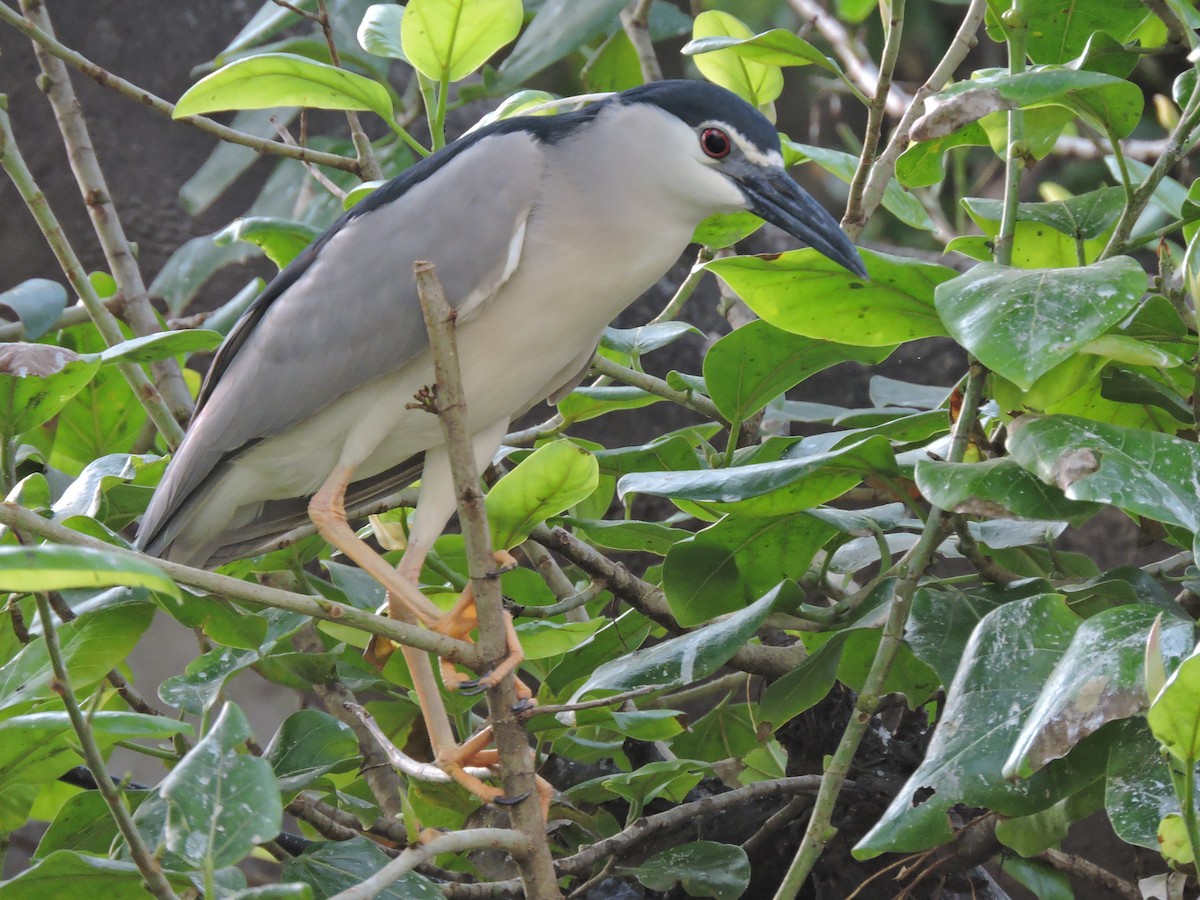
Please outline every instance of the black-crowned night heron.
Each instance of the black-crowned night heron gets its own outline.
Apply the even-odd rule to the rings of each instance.
[[[785,173],[777,131],[757,110],[723,88],[695,81],[667,81],[632,89],[570,114],[506,119],[477,130],[413,166],[346,213],[267,286],[219,349],[200,394],[196,414],[142,521],[138,542],[149,554],[194,565],[213,565],[239,557],[310,516],[322,536],[388,588],[390,616],[455,633],[456,626],[415,587],[425,556],[455,510],[454,493],[438,418],[409,406],[415,394],[435,381],[412,269],[415,260],[432,260],[457,313],[457,337],[468,420],[478,466],[490,461],[514,417],[576,381],[586,371],[603,328],[676,262],[700,222],[715,214],[751,210],[861,276],[862,260],[835,220]],[[347,526],[344,506],[388,493],[421,473],[421,488],[406,552],[398,569],[392,568]],[[441,707],[426,654],[406,651],[423,707]],[[494,800],[499,791],[460,776],[461,761],[430,728],[440,763],[481,797]]]

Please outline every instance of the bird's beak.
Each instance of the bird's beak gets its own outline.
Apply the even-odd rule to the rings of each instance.
[[[861,277],[869,277],[857,249],[842,230],[837,220],[780,167],[765,168],[756,166],[753,170],[739,175],[736,179],[747,199],[749,211],[782,229]]]

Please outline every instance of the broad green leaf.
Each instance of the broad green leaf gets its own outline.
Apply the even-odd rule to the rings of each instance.
[[[155,277],[148,289],[151,296],[162,297],[171,315],[179,315],[182,311],[216,272],[227,266],[242,263],[259,255],[259,250],[251,245],[240,242],[235,242],[219,247],[213,243],[213,234],[193,238],[185,242],[174,252]],[[212,327],[211,319],[206,324]]]
[[[690,627],[745,607],[785,577],[797,580],[804,574],[818,549],[836,532],[833,528],[803,513],[777,518],[745,518],[730,516],[702,531],[692,538],[675,544],[667,554],[663,569],[663,587],[673,615],[682,626]]]
[[[345,724],[320,710],[306,709],[294,713],[284,721],[264,752],[264,757],[270,764],[276,778],[279,790],[287,793],[298,792],[326,773],[352,770],[359,761],[359,747],[353,731]]]
[[[42,837],[34,854],[35,859],[47,856],[55,851],[66,850],[105,856],[119,833],[106,801],[97,789],[77,793],[67,799]],[[124,790],[122,795],[131,808],[135,809],[148,792]]]
[[[281,875],[282,881],[301,881],[311,886],[316,897],[329,898],[343,891],[352,889],[387,865],[390,859],[378,845],[364,837],[355,837],[348,841],[315,841],[302,853],[284,864]],[[380,900],[442,900],[443,894],[432,881],[414,872],[409,872],[376,894]]]
[[[717,35],[695,39],[686,44],[680,51],[684,56],[699,56],[717,51],[728,50],[741,57],[769,66],[804,66],[812,64],[835,75],[841,75],[842,71],[838,63],[823,53],[812,44],[790,31],[782,29],[774,29],[748,37]]]
[[[613,550],[648,552],[663,556],[677,543],[692,536],[691,532],[655,522],[628,520],[599,520],[568,517],[562,521],[591,544]]]
[[[57,414],[95,375],[100,362],[83,358],[69,349],[45,344],[19,343],[0,344],[0,435],[15,436],[37,427]]]
[[[224,867],[242,860],[260,843],[274,838],[281,829],[283,812],[279,793],[270,763],[244,752],[244,743],[252,734],[244,715],[236,705],[227,702],[211,729],[184,757],[161,783],[160,792],[167,805],[166,844],[169,850],[181,856],[194,866]]]
[[[629,610],[606,624],[591,638],[579,645],[551,670],[546,679],[547,686],[558,694],[590,677],[598,667],[622,655],[637,649],[645,642],[652,628],[651,620],[634,610]]]
[[[815,340],[784,331],[763,320],[755,320],[735,330],[712,346],[705,355],[703,369],[709,395],[728,421],[737,422],[745,420],[763,408],[773,399],[816,373],[839,363],[849,361],[872,365],[882,362],[893,351],[894,347],[860,348],[846,344]]]
[[[1076,900],[1068,874],[1053,868],[1050,864],[1036,859],[1029,859],[1016,854],[1005,854],[1003,869],[1004,873],[1032,892],[1040,900]]]
[[[946,811],[956,803],[986,807],[1007,816],[1028,814],[1049,805],[1046,798],[1065,795],[1084,773],[1053,765],[1018,783],[1009,782],[1001,776],[1001,768],[1024,719],[1054,667],[1067,648],[1080,621],[1056,594],[1043,594],[1004,605],[985,616],[972,635],[947,695],[946,706],[923,761],[874,827],[854,849],[859,858],[871,858],[883,852],[909,852],[929,848],[953,839]]]
[[[1200,654],[1193,653],[1177,667],[1151,706],[1146,718],[1155,738],[1178,760],[1187,768],[1192,768],[1200,757]]]
[[[393,114],[391,95],[381,83],[352,72],[301,56],[284,53],[265,53],[237,60],[206,76],[186,91],[176,105],[172,115],[177,118],[222,111],[294,106],[324,109],[372,111],[391,123]]]
[[[1162,747],[1144,720],[1137,718],[1124,723],[1122,732],[1111,748],[1108,760],[1105,805],[1108,816],[1117,835],[1128,843],[1158,851],[1158,826],[1164,814],[1181,810],[1170,772],[1163,758]]]
[[[409,0],[400,23],[402,47],[407,59],[420,73],[433,80],[457,82],[471,74],[501,48],[517,38],[523,19],[521,0]]]
[[[1100,395],[1104,399],[1122,403],[1152,406],[1162,409],[1181,422],[1194,425],[1194,414],[1190,404],[1180,393],[1162,381],[1147,374],[1115,366],[1108,366],[1101,372]]]
[[[785,138],[782,142],[788,166],[809,160],[816,162],[819,166],[847,184],[853,180],[858,161],[855,155],[814,145],[800,143]],[[890,180],[885,189],[882,203],[885,208],[904,223],[921,230],[933,230],[933,223],[924,207],[916,197],[909,193],[896,180]]]
[[[534,527],[588,497],[596,488],[598,481],[598,463],[593,455],[570,441],[556,440],[542,446],[499,480],[487,494],[486,505],[496,549],[510,549],[525,540]]]
[[[294,220],[259,216],[239,218],[212,237],[213,243],[218,246],[226,246],[236,241],[248,243],[259,247],[278,268],[283,269],[297,256],[320,234],[321,230],[311,225]]]
[[[604,663],[574,692],[569,702],[577,702],[593,691],[620,692],[637,687],[650,686],[665,688],[688,684],[703,678],[720,668],[741,647],[749,641],[770,612],[779,598],[784,586],[778,585],[753,604],[728,617],[682,636],[669,639],[645,650],[637,650]]]
[[[67,305],[68,297],[66,289],[59,283],[42,278],[32,278],[0,294],[0,314],[20,322],[23,328],[23,336],[30,341],[35,341],[50,331]]]
[[[775,516],[806,510],[840,496],[873,473],[895,472],[895,463],[889,441],[879,435],[845,448],[781,461],[694,472],[638,473],[625,476],[617,484],[622,497],[632,493],[648,494],[705,504],[714,512],[733,512],[750,516]]]
[[[1079,195],[1055,201],[1018,203],[1017,220],[1035,222],[1046,225],[1062,233],[1077,239],[1093,239],[1099,237],[1111,228],[1119,216],[1125,202],[1123,189],[1119,187],[1105,187]],[[964,198],[962,202],[977,222],[985,221],[1000,224],[1003,202],[992,198]]]
[[[122,585],[143,587],[175,597],[179,597],[179,589],[169,577],[149,561],[126,555],[116,555],[103,550],[73,546],[44,544],[34,546],[0,547],[0,590],[24,593],[39,591],[54,591],[77,588],[95,588]]]
[[[635,409],[662,402],[662,398],[644,391],[639,388],[622,385],[578,387],[558,403],[559,412],[568,423],[577,423],[601,416],[613,411]]]
[[[951,268],[869,251],[860,251],[871,279],[866,282],[812,249],[805,249],[764,257],[753,256],[724,258],[707,263],[705,267],[719,276],[764,320],[786,331],[815,339],[837,342],[852,341],[854,346],[887,347],[924,337],[947,334],[934,308],[934,289],[956,275]]]
[[[877,9],[877,0],[835,0],[834,7],[839,19],[852,24],[860,24]]]
[[[729,247],[754,233],[764,224],[763,220],[748,212],[737,212],[712,216],[703,221],[696,229],[690,241],[714,249],[721,249]]]
[[[727,48],[695,56],[695,64],[705,78],[737,94],[753,106],[762,107],[778,98],[783,89],[783,76],[779,65],[765,63],[748,58],[734,50]],[[693,24],[693,43],[708,38],[723,38],[746,39],[755,37],[753,31],[739,19],[728,13],[714,10],[699,13]]]
[[[184,330],[160,332],[124,341],[101,352],[99,358],[103,364],[122,362],[144,364],[180,355],[212,350],[222,342],[222,335],[212,330],[190,328]]]
[[[401,21],[406,7],[393,3],[380,3],[369,6],[365,12],[356,35],[360,46],[369,53],[376,56],[407,61],[401,42]]]
[[[652,891],[669,891],[677,882],[688,896],[710,898],[717,900],[736,900],[743,895],[749,884],[751,875],[750,863],[745,851],[739,846],[708,841],[698,841],[667,849],[657,853],[635,868],[626,870]]]
[[[58,522],[74,516],[85,516],[95,519],[110,528],[119,531],[144,512],[167,464],[166,458],[148,456],[142,457],[126,454],[111,454],[92,461],[62,493],[52,506],[54,517]]]
[[[606,624],[602,617],[586,621],[561,623],[542,620],[520,623],[515,628],[526,660],[544,659],[568,653],[593,635]]]
[[[1025,722],[1003,769],[1008,778],[1026,778],[1052,760],[1065,756],[1078,742],[1108,722],[1141,714],[1150,706],[1144,681],[1145,648],[1151,627],[1161,611],[1153,607],[1140,605],[1111,608],[1084,621],[1075,633],[1069,648],[1060,660]],[[1192,624],[1174,617],[1164,621],[1163,640],[1169,667],[1173,667],[1193,649]]]
[[[1146,276],[1140,265],[1129,257],[1116,257],[1080,269],[1014,269],[983,262],[965,274],[937,286],[935,307],[954,338],[992,369],[1026,390],[1049,369],[1077,353],[1082,346],[1117,323],[1134,308],[1146,290]]]
[[[183,209],[192,216],[200,216],[240,178],[261,156],[254,148],[222,141],[205,160],[198,170],[180,187],[178,196]],[[237,112],[229,123],[230,128],[265,139],[277,137],[276,123],[287,128],[299,111],[294,108],[268,108],[261,110],[245,110]]]
[[[1147,16],[1147,8],[1137,0],[1115,0],[1103,2],[1077,2],[1066,4],[1052,0],[1030,0],[1021,8],[1029,25],[1027,48],[1029,56],[1037,63],[1062,63],[1079,56],[1096,32],[1106,32],[1118,42],[1126,42]],[[989,5],[997,18],[1012,5],[999,0],[989,0]],[[998,41],[1004,41],[999,25],[989,23],[989,31]]]
[[[1097,504],[1068,500],[1058,489],[1039,480],[1011,459],[999,458],[975,463],[957,464],[925,459],[918,460],[915,469],[915,481],[923,496],[932,503],[948,511],[989,518],[1014,518],[1074,521],[1077,525],[1101,510]]]
[[[1102,356],[1115,361],[1137,366],[1164,368],[1172,368],[1182,365],[1182,359],[1149,343],[1122,335],[1106,334],[1093,339],[1080,348],[1080,352]]]
[[[792,671],[767,686],[759,706],[759,718],[773,729],[777,729],[818,703],[828,694],[835,682],[843,648],[851,632],[843,631],[837,633],[813,652]]]
[[[502,85],[509,88],[527,81],[530,77],[591,41],[616,29],[619,12],[627,5],[626,0],[594,0],[584,3],[573,0],[547,0],[540,7],[533,19],[499,69]]]
[[[1009,453],[1019,463],[1047,483],[1057,484],[1068,498],[1108,503],[1128,512],[1200,533],[1200,487],[1194,475],[1200,470],[1200,445],[1164,434],[1106,424],[1062,415],[1047,417],[1024,416],[1015,422],[1008,441]]]
[[[623,30],[617,29],[603,42],[580,71],[580,77],[587,93],[619,92],[644,84],[644,79],[636,48]]]
[[[941,181],[945,177],[944,162],[947,151],[956,147],[968,146],[986,146],[988,142],[987,136],[977,123],[970,123],[965,127],[938,138],[912,142],[896,161],[896,178],[901,185],[911,188],[931,186]]]
[[[80,888],[85,886],[87,895],[105,900],[144,900],[148,895],[140,871],[132,861],[110,859],[67,850],[59,850],[38,861],[8,880],[0,883],[0,900],[61,900],[66,897],[79,896]],[[167,877],[179,893],[195,888],[186,876],[171,872]]]
[[[685,322],[674,321],[651,324],[633,328],[623,329],[609,327],[604,330],[600,343],[601,347],[635,357],[645,354],[669,345],[687,334],[701,335],[699,329]]]

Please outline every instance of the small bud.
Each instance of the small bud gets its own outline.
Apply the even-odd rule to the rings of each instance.
[[[1001,14],[1000,18],[1003,23],[1010,28],[1017,29],[1024,28],[1027,24],[1026,19],[1018,9],[1014,7],[1010,7]]]
[[[1178,109],[1170,98],[1162,94],[1155,94],[1153,98],[1156,118],[1161,127],[1166,131],[1171,132],[1177,127],[1180,121],[1180,114]]]

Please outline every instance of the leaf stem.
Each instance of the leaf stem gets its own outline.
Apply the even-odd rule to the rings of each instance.
[[[109,810],[128,846],[132,857],[143,877],[147,889],[160,900],[179,900],[156,859],[146,845],[124,803],[122,793],[113,781],[106,768],[103,757],[87,718],[83,713],[72,689],[49,603],[45,594],[39,593],[34,596],[43,627],[46,649],[55,677],[52,687],[62,700],[79,741],[86,763]]]
[[[832,824],[832,817],[840,791],[846,780],[858,746],[878,706],[885,681],[903,641],[903,634],[919,579],[929,565],[945,533],[947,511],[933,506],[918,541],[904,556],[895,569],[897,577],[889,613],[875,658],[855,703],[855,707],[837,748],[826,768],[807,828],[799,849],[775,896],[775,900],[793,900],[837,830]],[[968,375],[961,412],[953,430],[949,462],[961,462],[981,404],[984,380],[982,367],[973,362]]]
[[[445,123],[450,82],[448,74],[441,78],[438,85],[435,114],[431,126],[432,143],[435,151],[445,146]]]
[[[1024,111],[1018,107],[1008,111],[1008,126],[1003,206],[1000,228],[994,244],[994,258],[997,263],[1008,266],[1012,264],[1013,247],[1017,219],[1020,181],[1028,151],[1024,139]],[[1013,0],[1012,6],[1005,14],[1005,29],[1009,58],[1009,74],[1014,75],[1022,74],[1026,69],[1026,49],[1028,30],[1022,0]]]
[[[619,364],[597,353],[592,362],[592,369],[599,374],[608,376],[627,385],[637,387],[647,392],[671,401],[690,409],[718,422],[725,420],[711,399],[692,391],[680,391],[672,387],[664,380]]]
[[[6,434],[0,434],[0,475],[5,496],[11,492],[16,485],[16,471],[15,458],[17,446],[17,439]]]

